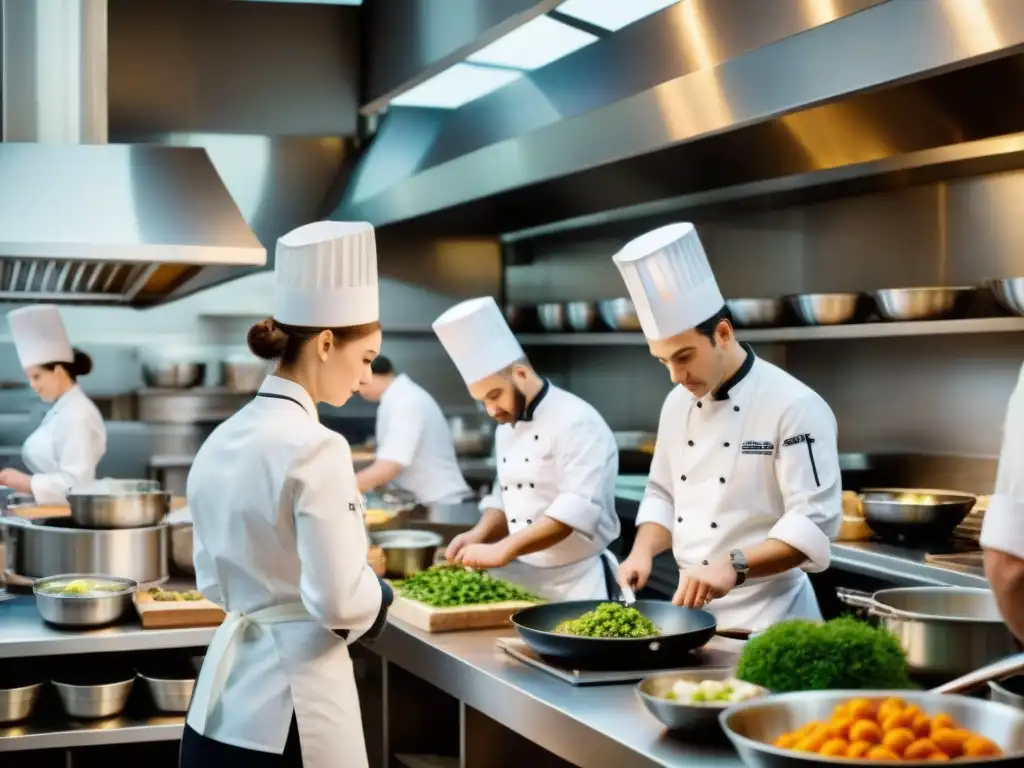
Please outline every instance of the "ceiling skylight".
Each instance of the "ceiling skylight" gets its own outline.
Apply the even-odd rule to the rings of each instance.
[[[448,69],[392,99],[390,103],[396,106],[454,109],[488,94],[521,77],[523,73],[516,70],[477,66],[465,63],[457,63]]]
[[[556,11],[611,31],[616,31],[656,12],[675,4],[678,0],[566,0],[555,8]]]
[[[597,40],[596,36],[562,23],[545,15],[539,15],[468,57],[468,62],[527,70],[539,69]],[[627,0],[616,0],[616,2],[627,2]]]

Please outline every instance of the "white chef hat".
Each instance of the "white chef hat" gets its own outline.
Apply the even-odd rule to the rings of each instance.
[[[43,304],[18,308],[7,313],[7,319],[20,364],[24,368],[43,364],[60,362],[71,363],[74,359],[74,353],[58,308],[54,305]]]
[[[321,221],[301,226],[278,239],[275,257],[275,274],[276,290],[274,320],[286,325],[320,328],[331,328],[361,325],[379,320],[378,279],[374,228],[367,222]]]
[[[470,385],[502,370],[525,357],[522,349],[508,325],[502,312],[493,298],[488,296],[464,301],[449,309],[434,321],[432,327],[466,384]]]
[[[667,338],[691,329],[713,317],[725,304],[695,228],[692,223],[676,223],[651,231],[627,243],[613,258],[621,274],[636,309],[641,328],[648,339],[654,340]]]

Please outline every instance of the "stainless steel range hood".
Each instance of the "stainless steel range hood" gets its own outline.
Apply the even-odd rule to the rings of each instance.
[[[249,228],[203,148],[107,144],[107,0],[0,0],[2,38],[2,138],[0,145],[0,300],[30,300],[143,306],[157,304],[187,292],[190,282],[203,283],[201,273],[210,268],[262,266],[267,252]]]
[[[906,184],[940,174],[989,172],[1022,165],[1021,153],[995,138],[1024,131],[1019,89],[1024,86],[1024,1],[1004,0],[772,0],[772,14],[763,13],[763,0],[684,0],[451,113],[390,110],[334,216],[457,234],[507,234],[510,241],[607,221],[611,211],[624,218],[706,211],[716,203],[763,194],[778,204],[780,193],[837,184]]]

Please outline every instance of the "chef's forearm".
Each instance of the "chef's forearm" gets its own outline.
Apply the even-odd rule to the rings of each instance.
[[[1018,639],[1024,641],[1024,602],[1021,598],[1024,593],[1024,560],[1002,551],[986,548],[984,555],[985,573],[994,594],[1001,613],[1008,627]]]
[[[517,533],[510,536],[506,539],[506,545],[510,551],[512,558],[545,550],[557,544],[570,536],[573,531],[571,527],[562,522],[546,516],[542,516],[532,524]]]
[[[483,513],[480,520],[473,530],[481,543],[492,543],[505,538],[508,534],[507,520],[503,511],[491,508],[487,508]]]
[[[370,465],[357,473],[356,478],[360,493],[366,493],[387,484],[396,478],[402,471],[402,466],[392,461],[377,459]]]
[[[639,526],[631,552],[644,554],[652,559],[672,547],[672,534],[663,526],[657,523],[644,523]]]
[[[776,575],[801,566],[807,559],[806,555],[785,542],[775,539],[768,539],[764,542],[742,549],[749,566],[748,578],[761,578]]]

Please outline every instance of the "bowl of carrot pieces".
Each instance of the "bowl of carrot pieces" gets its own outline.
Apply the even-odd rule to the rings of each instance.
[[[731,707],[719,717],[723,729],[746,764],[752,768],[833,764],[902,765],[906,763],[953,763],[958,766],[989,765],[1024,765],[1024,712],[995,701],[921,691],[814,691],[790,693],[753,700]]]

